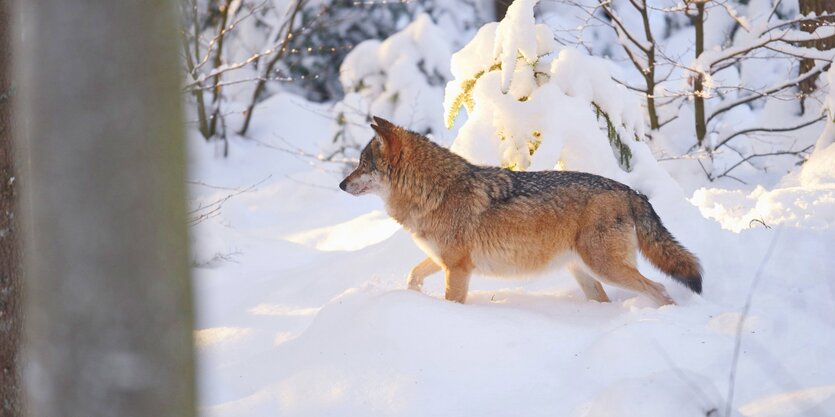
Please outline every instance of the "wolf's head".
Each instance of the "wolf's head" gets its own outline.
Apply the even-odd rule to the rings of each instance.
[[[384,196],[388,193],[392,169],[399,161],[402,149],[405,131],[382,118],[374,117],[374,122],[371,126],[377,134],[366,146],[361,153],[358,167],[338,185],[341,189],[353,195],[362,195],[368,193],[374,193]]]

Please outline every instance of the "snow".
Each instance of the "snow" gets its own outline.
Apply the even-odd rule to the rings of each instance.
[[[511,5],[507,22],[525,23],[526,27],[488,23],[456,54],[437,26],[423,16],[387,40],[361,43],[344,61],[341,80],[349,94],[337,105],[311,103],[283,91],[260,103],[246,138],[229,137],[230,157],[223,158],[195,132],[190,132],[191,207],[212,207],[191,229],[200,414],[206,416],[625,416],[723,416],[734,369],[732,417],[786,417],[835,414],[835,362],[830,360],[835,342],[835,256],[835,148],[831,113],[824,124],[809,126],[798,142],[819,144],[803,165],[794,156],[742,168],[738,175],[752,185],[724,179],[709,182],[694,159],[674,158],[658,163],[658,154],[683,155],[694,140],[686,110],[651,142],[642,140],[646,131],[639,100],[611,77],[625,77],[612,62],[557,43],[543,24],[533,25],[533,0],[519,0]],[[407,271],[425,257],[406,232],[385,214],[385,206],[376,196],[352,197],[337,187],[350,166],[314,159],[333,143],[334,133],[347,129],[357,147],[369,140],[368,113],[386,116],[414,130],[431,130],[433,138],[474,162],[534,170],[555,168],[588,171],[615,178],[646,194],[669,230],[700,258],[704,271],[704,292],[697,296],[639,259],[638,267],[648,278],[664,284],[678,305],[659,307],[640,295],[607,286],[612,303],[589,302],[566,270],[553,270],[531,279],[503,280],[474,275],[467,304],[445,302],[441,274],[428,277],[422,293],[405,289]],[[717,124],[717,137],[788,112],[771,101],[762,108],[736,108],[723,116],[740,118],[735,126]],[[632,154],[632,169],[620,167],[592,103],[607,113]],[[736,163],[732,156],[717,151],[714,160],[698,159],[713,169]],[[734,69],[713,78],[723,83],[757,75]],[[443,74],[446,89],[432,83],[421,68]],[[411,109],[393,99],[424,92]],[[729,16],[713,19],[716,31],[728,26]],[[774,144],[757,140],[748,150],[768,149]],[[741,339],[739,362],[732,361],[738,335]],[[832,109],[835,92],[821,99]],[[565,24],[578,16],[550,17]],[[455,120],[454,130],[444,130],[444,120]],[[464,93],[471,94],[470,103],[454,99]],[[832,87],[835,68],[826,75]],[[750,311],[741,314],[750,295]]]
[[[589,172],[620,180],[649,195],[656,195],[656,188],[673,181],[658,165],[645,145],[634,140],[644,136],[644,122],[638,99],[619,84],[612,80],[612,70],[603,59],[586,55],[573,48],[559,48],[543,24],[533,25],[533,2],[515,2],[502,23],[485,25],[470,43],[452,57],[452,72],[455,78],[447,84],[445,103],[448,122],[458,111],[462,101],[459,97],[468,96],[463,101],[469,114],[450,149],[476,163],[501,166],[519,170],[565,169]],[[595,114],[595,105],[608,117],[632,157],[628,163],[617,161],[621,151],[611,145],[605,131],[600,129],[600,116]],[[537,50],[538,57],[533,63],[526,59],[517,66],[515,52],[512,71],[507,63],[508,45],[519,49],[518,56],[524,58],[526,53],[522,49]],[[505,22],[524,24],[528,21],[530,31],[514,31],[502,29]],[[490,49],[491,43],[496,51],[504,51],[504,55],[492,59],[482,51]],[[603,155],[614,152],[613,158],[588,158],[587,155]],[[489,71],[501,63],[501,72]]]
[[[697,190],[693,196],[693,203],[698,205],[703,215],[716,220],[726,229],[740,231],[755,226],[772,227],[785,224],[825,230],[835,228],[835,186],[832,182],[819,186],[784,187],[768,190],[760,185],[749,193],[740,190],[704,189]]]
[[[755,225],[733,233],[704,218],[674,191],[659,192],[652,200],[670,230],[700,257],[705,269],[704,295],[694,296],[641,261],[639,269],[666,285],[679,305],[658,308],[649,300],[623,290],[608,289],[613,303],[588,302],[566,271],[554,271],[534,280],[497,280],[475,276],[467,305],[444,302],[442,278],[428,277],[423,294],[405,290],[405,275],[423,256],[408,236],[382,214],[382,202],[375,197],[353,197],[337,189],[343,173],[332,164],[319,164],[243,139],[232,139],[230,158],[221,160],[195,134],[191,145],[192,179],[221,187],[246,188],[268,177],[253,190],[227,200],[219,214],[192,227],[194,242],[209,242],[193,249],[197,259],[221,258],[194,268],[201,416],[382,416],[631,415],[647,417],[701,415],[713,408],[723,410],[739,313],[756,270],[776,230]],[[734,407],[743,416],[804,415],[799,409],[835,413],[835,364],[827,360],[835,343],[832,320],[835,309],[835,290],[831,284],[835,261],[827,252],[835,245],[833,233],[806,223],[784,223],[773,258],[768,260],[744,328]],[[266,104],[270,110],[255,118],[252,135],[268,143],[315,151],[315,138],[326,137],[330,128],[318,114],[327,109],[282,93]],[[193,203],[214,201],[229,192],[192,184]],[[834,211],[809,212],[814,218]]]
[[[539,0],[520,0],[512,3],[507,9],[505,18],[499,23],[496,29],[496,38],[494,42],[493,55],[494,59],[498,58],[502,65],[501,72],[501,89],[504,94],[508,92],[516,69],[517,61],[520,57],[530,65],[538,59],[538,40],[533,8]]]
[[[828,113],[825,126],[816,144],[814,153],[801,166],[783,177],[773,188],[769,189],[759,185],[750,191],[735,189],[701,188],[693,194],[691,202],[698,206],[704,216],[716,220],[724,228],[738,232],[757,223],[762,226],[790,225],[821,230],[829,230],[835,228],[835,144],[831,139],[833,128],[831,110],[835,104],[832,99],[835,95],[835,70],[831,69],[827,73],[830,91],[826,98],[824,111]]]

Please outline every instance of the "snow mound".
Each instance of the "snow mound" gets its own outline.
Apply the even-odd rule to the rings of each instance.
[[[373,211],[343,223],[292,234],[286,237],[287,240],[323,251],[354,251],[381,242],[392,236],[401,227],[396,222],[381,211]]]
[[[835,414],[835,385],[827,385],[773,395],[753,401],[741,407],[740,412],[747,417],[793,417],[816,416],[829,416]]]
[[[591,405],[583,417],[642,417],[659,416],[694,417],[720,417],[722,398],[710,380],[700,375],[691,372],[677,371],[666,371],[640,378],[622,380],[605,389]]]
[[[647,298],[607,286],[612,303],[589,302],[566,271],[554,271],[538,279],[511,281],[474,276],[467,305],[444,302],[441,273],[428,278],[424,294],[404,290],[407,270],[425,257],[402,229],[385,238],[382,201],[374,197],[355,198],[338,190],[341,173],[330,164],[311,166],[308,161],[260,144],[280,145],[312,152],[310,137],[326,137],[329,126],[320,122],[323,108],[282,94],[263,103],[272,110],[255,114],[252,129],[259,141],[232,139],[229,159],[216,159],[211,149],[195,136],[192,179],[215,187],[193,185],[193,205],[204,206],[237,190],[258,187],[230,198],[217,212],[192,228],[193,240],[206,243],[194,259],[212,261],[193,268],[200,413],[207,417],[342,416],[552,416],[581,417],[593,412],[619,416],[642,410],[646,417],[675,416],[723,404],[725,395],[740,312],[767,247],[777,233],[761,227],[732,234],[700,216],[662,177],[642,176],[655,183],[653,203],[670,231],[699,257],[705,270],[703,295],[694,295],[639,259],[639,269],[651,279],[664,284],[679,305],[656,308]],[[747,417],[798,416],[833,413],[831,390],[835,364],[827,360],[835,343],[832,320],[835,309],[832,284],[834,233],[786,225],[766,266],[744,323],[734,406]],[[799,175],[781,187],[803,187]],[[682,414],[663,408],[679,400]],[[588,159],[611,158],[611,153],[585,155]]]
[[[705,217],[711,218],[720,223],[723,228],[736,232],[753,227],[774,227],[778,225],[790,225],[796,227],[811,229],[835,229],[835,185],[831,183],[817,187],[789,187],[767,190],[759,185],[752,191],[713,189],[703,188],[696,191],[691,199]]]
[[[816,150],[803,166],[800,176],[800,181],[802,185],[810,187],[824,187],[827,185],[835,184],[835,142],[822,149]]]
[[[737,232],[750,227],[785,225],[811,229],[835,229],[835,143],[823,149],[816,150],[799,171],[789,175],[776,187],[770,190],[758,185],[753,191],[715,189],[702,188],[696,191],[691,199],[692,203],[698,206],[704,216],[715,219],[726,229]]]
[[[347,291],[324,306],[306,332],[275,355],[292,359],[279,370],[275,405],[279,415],[310,416],[337,415],[462,416],[474,415],[489,416],[523,415],[534,416],[579,415],[592,387],[624,387],[623,378],[637,378],[667,387],[656,395],[666,398],[661,404],[684,398],[693,403],[693,410],[717,402],[711,383],[690,377],[671,385],[674,375],[661,380],[653,376],[669,364],[650,360],[668,351],[673,360],[692,361],[677,354],[675,345],[722,337],[705,328],[674,341],[660,337],[677,327],[668,319],[675,309],[631,308],[621,305],[590,303],[578,298],[556,295],[543,298],[516,292],[488,298],[486,294],[476,294],[473,304],[459,305],[411,291],[394,291],[373,284]],[[594,378],[578,377],[579,370],[601,370],[630,357],[618,372],[604,372]],[[708,391],[712,397],[699,402],[690,383]],[[515,305],[540,305],[544,310],[531,311]],[[667,417],[662,406],[657,412],[642,417]],[[623,402],[611,404],[610,410],[622,410]],[[586,332],[587,328],[603,328],[602,333]],[[478,389],[468,389],[477,381]],[[625,322],[631,323],[627,332]]]

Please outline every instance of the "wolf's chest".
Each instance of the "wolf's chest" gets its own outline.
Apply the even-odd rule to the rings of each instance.
[[[444,265],[439,247],[432,239],[421,237],[416,234],[413,234],[413,239],[417,246],[429,257],[438,265]]]

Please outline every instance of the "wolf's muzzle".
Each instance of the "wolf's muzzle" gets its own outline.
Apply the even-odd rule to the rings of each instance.
[[[340,181],[339,187],[341,190],[346,191],[347,183],[347,177],[346,179],[341,182]]]

